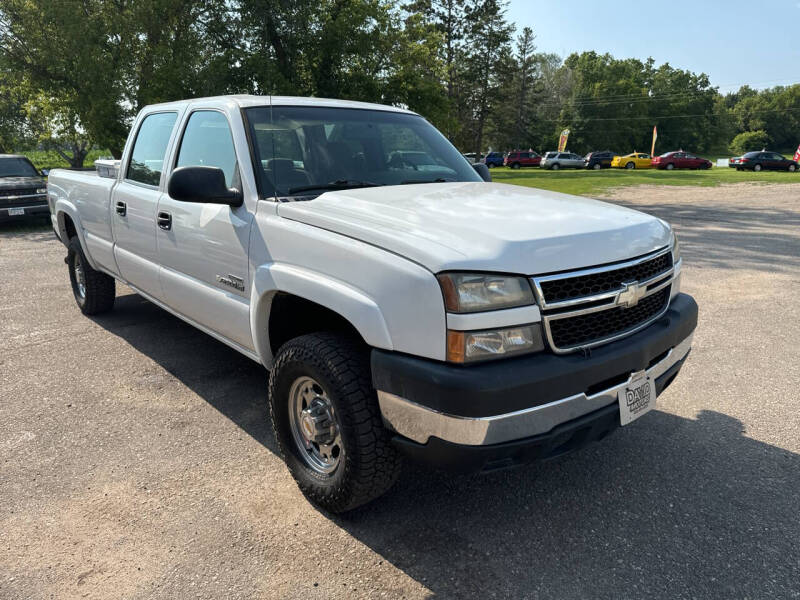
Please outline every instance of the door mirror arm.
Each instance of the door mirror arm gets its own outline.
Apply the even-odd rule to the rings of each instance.
[[[243,194],[238,188],[227,188],[224,171],[216,167],[198,166],[177,167],[172,173],[168,183],[168,195],[178,201],[197,203],[221,204],[236,207],[241,206],[243,202]]]
[[[492,180],[491,174],[487,165],[483,163],[476,163],[472,165],[474,170],[480,175],[484,182],[491,182]]]

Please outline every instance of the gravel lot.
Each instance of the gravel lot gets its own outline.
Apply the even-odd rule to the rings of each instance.
[[[702,310],[693,353],[678,380],[659,400],[658,410],[603,442],[569,457],[525,469],[480,476],[454,477],[410,466],[389,496],[344,519],[320,513],[303,499],[277,455],[267,421],[264,369],[119,286],[116,311],[99,319],[82,318],[71,296],[62,247],[48,230],[21,234],[0,226],[0,598],[352,598],[356,597],[609,598],[800,598],[800,184],[775,186],[738,185],[715,188],[646,187],[619,191],[614,200],[640,207],[674,223],[681,237],[685,262],[683,288],[695,296]]]

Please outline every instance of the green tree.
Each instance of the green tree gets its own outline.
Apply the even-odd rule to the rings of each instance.
[[[751,131],[741,133],[735,136],[730,145],[731,151],[737,154],[742,154],[746,152],[760,150],[766,148],[770,143],[770,136],[763,130]]]

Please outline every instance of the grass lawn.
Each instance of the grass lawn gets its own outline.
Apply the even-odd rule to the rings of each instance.
[[[783,172],[759,172],[739,171],[729,168],[714,167],[708,170],[675,170],[671,171],[650,169],[627,170],[623,169],[583,170],[568,170],[552,171],[533,168],[514,170],[504,167],[491,169],[493,181],[538,188],[578,195],[600,195],[612,188],[636,185],[715,186],[722,184],[747,182],[768,183],[800,183],[800,172],[793,173]]]

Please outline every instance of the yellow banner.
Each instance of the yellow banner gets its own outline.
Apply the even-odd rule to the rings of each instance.
[[[568,137],[570,133],[570,129],[566,129],[561,132],[558,145],[558,152],[564,152],[566,148],[567,144]]]

